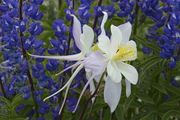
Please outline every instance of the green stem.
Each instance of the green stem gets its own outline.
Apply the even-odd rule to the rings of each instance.
[[[60,10],[62,6],[62,0],[58,0],[58,9]]]
[[[0,80],[0,85],[1,91],[4,97],[7,98],[4,88],[1,78]]]
[[[138,19],[139,15],[139,10],[138,1],[140,0],[136,0],[135,13],[136,17],[135,18],[134,28],[133,31],[133,35],[134,37],[137,33],[138,22],[139,18]]]
[[[88,106],[92,99],[93,98],[97,95],[102,81],[104,76],[104,72],[103,75],[102,75],[100,80],[94,92],[90,97],[85,104],[82,112],[80,116],[79,120],[83,120],[84,115],[88,107]],[[94,100],[94,102],[95,102],[95,101]]]
[[[66,53],[67,56],[69,53],[70,46],[71,40],[71,33],[69,29],[68,42],[68,47]],[[75,2],[76,1],[72,0],[72,6],[69,7],[69,9],[74,9],[75,3]],[[73,18],[71,21],[71,28],[73,25]]]
[[[94,20],[93,29],[95,29],[98,21],[98,16],[96,15]],[[99,0],[98,2],[98,6],[101,6],[102,4],[102,0]]]
[[[36,102],[34,93],[35,89],[33,84],[33,80],[30,72],[29,64],[27,62],[27,71],[26,71],[29,82],[30,87],[33,100],[33,101],[35,105],[36,117],[40,116],[38,114],[38,106]],[[21,32],[19,33],[21,46],[22,52],[22,54],[25,60],[28,61],[27,54],[27,53],[24,47],[23,39],[24,35],[23,32]],[[23,19],[23,8],[22,10],[23,6],[23,0],[19,0],[19,20],[22,21]]]

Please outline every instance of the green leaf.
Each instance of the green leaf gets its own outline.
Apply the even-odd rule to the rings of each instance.
[[[180,111],[178,110],[169,110],[169,111],[165,113],[162,117],[162,120],[170,120],[168,119],[172,116],[179,116],[180,118]]]
[[[154,120],[153,117],[154,119],[154,115],[155,111],[151,111],[153,112],[148,113],[139,120]]]
[[[133,102],[135,98],[132,94],[125,102],[124,105],[124,111],[126,112],[129,108]]]
[[[160,92],[166,94],[168,94],[164,86],[161,85],[157,83],[153,83],[152,86],[152,87],[156,89]]]
[[[125,111],[122,105],[119,105],[116,110],[115,113],[116,119],[119,120],[125,120],[124,114],[125,116],[124,111]]]
[[[171,97],[170,100],[167,101],[162,103],[160,106],[160,108],[164,108],[168,106],[172,106],[177,107],[179,103],[180,99],[179,95],[178,97]]]
[[[160,49],[154,42],[154,45],[152,41],[151,43],[144,39],[138,36],[134,36],[135,40],[143,45],[148,47],[152,49],[156,54],[159,54]]]
[[[103,115],[103,120],[110,120],[111,118],[111,113],[109,107],[107,108],[109,109],[105,109],[104,116]]]
[[[143,93],[138,93],[135,95],[143,101],[143,102],[151,104],[154,104],[154,102],[152,98],[147,95]]]

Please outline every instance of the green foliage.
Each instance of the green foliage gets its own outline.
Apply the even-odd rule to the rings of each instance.
[[[115,112],[111,114],[108,106],[104,102],[103,96],[103,92],[104,84],[100,86],[101,88],[96,98],[95,102],[88,105],[85,113],[84,120],[180,120],[180,89],[175,87],[170,84],[170,82],[174,76],[180,76],[180,62],[177,63],[176,67],[173,71],[167,67],[167,60],[164,60],[159,57],[159,53],[160,49],[153,40],[152,42],[147,41],[145,36],[149,27],[154,23],[146,17],[144,20],[144,16],[140,11],[138,17],[139,22],[136,27],[138,33],[132,35],[132,39],[137,42],[138,48],[138,59],[131,63],[138,69],[139,75],[139,81],[137,85],[132,87],[132,93],[130,97],[126,98],[124,91],[122,94],[121,100]],[[21,95],[17,95],[11,99],[7,99],[3,97],[0,97],[0,120],[28,120],[27,115],[30,109],[34,107],[32,98],[24,100]],[[64,2],[58,6],[57,1],[55,0],[45,0],[46,5],[41,6],[41,11],[45,14],[41,23],[44,28],[44,32],[38,37],[46,42],[45,47],[50,47],[49,40],[55,36],[51,28],[51,25],[54,20],[58,18],[65,19],[64,8],[68,8]],[[63,120],[78,120],[80,116],[84,111],[82,109],[90,96],[85,94],[81,101],[80,105],[76,113],[72,113],[64,110],[63,116]],[[116,16],[114,16],[108,20],[105,27],[109,28],[111,24],[117,25],[121,24],[125,22],[123,19]],[[141,50],[143,45],[149,48],[153,51],[150,55],[144,55]],[[26,108],[18,113],[15,111],[16,107],[23,103],[26,105]],[[44,116],[48,120],[52,119],[51,113],[50,115],[49,113]],[[104,0],[104,4],[108,4],[110,0]],[[90,22],[92,27],[94,17],[92,17]],[[70,22],[65,21],[66,25],[70,25]],[[92,7],[94,7],[98,2],[94,2]],[[44,90],[46,97],[48,92]],[[80,94],[80,90],[76,90],[77,93]],[[90,9],[91,12],[93,12],[93,8]]]
[[[26,100],[23,99],[21,95],[17,95],[11,99],[7,99],[7,98],[1,96],[0,99],[0,120],[24,120],[28,119],[27,116],[27,112],[29,112],[33,106],[33,104],[32,99]],[[17,114],[16,109],[19,105],[23,104],[22,103],[27,106],[26,107],[23,111],[21,111],[18,113]]]

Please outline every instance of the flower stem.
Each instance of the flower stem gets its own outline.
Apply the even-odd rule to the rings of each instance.
[[[33,80],[31,75],[29,65],[27,61],[27,73],[26,71],[29,82],[30,87],[33,100],[35,106],[36,116],[37,118],[38,116],[38,106],[36,102],[34,93],[35,89],[33,84]],[[23,38],[24,35],[23,32],[21,32],[19,33],[21,46],[23,57],[26,61],[28,60],[27,55],[27,53],[24,47]],[[23,0],[19,0],[19,18],[21,22],[23,19],[23,8],[22,10],[23,4]]]
[[[58,0],[58,5],[59,11],[61,9],[62,5],[62,0]]]
[[[94,92],[90,97],[85,104],[82,112],[80,116],[80,119],[78,120],[83,120],[84,115],[88,107],[88,106],[92,99],[93,98],[97,95],[102,81],[104,76],[104,72],[103,75],[102,75],[100,80],[97,86],[95,91]],[[94,100],[94,102],[95,102],[95,101]]]
[[[138,22],[139,18],[138,19],[139,15],[138,17],[139,13],[139,9],[138,2],[139,0],[136,1],[135,12],[135,16],[136,14],[135,20],[133,32],[133,36],[135,36],[137,33]]]
[[[96,15],[94,20],[93,29],[95,29],[98,21],[98,15]],[[99,0],[98,3],[98,7],[102,5],[102,0]]]
[[[1,91],[4,97],[7,98],[4,88],[3,84],[1,79],[0,78],[0,83]]]
[[[71,41],[71,30],[69,30],[68,39],[68,47],[66,51],[66,55],[69,54],[70,45]],[[72,6],[69,7],[69,9],[74,9],[75,4],[74,0],[72,0]],[[70,25],[72,28],[73,24],[73,18],[71,21],[71,25]]]

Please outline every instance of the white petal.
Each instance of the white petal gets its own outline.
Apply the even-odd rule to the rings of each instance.
[[[101,35],[106,35],[104,28],[104,26],[108,18],[108,14],[105,12],[102,13],[104,14],[103,19],[101,25]]]
[[[100,81],[102,75],[96,75],[94,79],[97,83],[98,82]]]
[[[76,46],[81,50],[82,50],[82,45],[80,41],[80,35],[82,34],[81,29],[81,25],[80,21],[75,17],[77,16],[72,15],[73,17],[73,24],[72,31]]]
[[[101,74],[105,71],[105,67],[107,63],[106,62],[106,58],[99,52],[94,52],[92,53],[84,59],[83,64],[84,62],[85,69],[91,72],[93,72],[91,73],[95,75],[99,75]]]
[[[107,66],[107,71],[108,75],[113,82],[117,83],[121,82],[122,76],[118,68],[117,69],[117,65],[112,61],[110,61]]]
[[[137,59],[137,48],[136,43],[132,40],[131,40],[127,42],[126,45],[127,46],[132,48],[134,52],[133,56],[129,57],[127,60],[127,61],[131,61]]]
[[[28,52],[29,55],[36,58],[40,58],[53,59],[63,60],[72,61],[76,61],[84,59],[84,55],[81,53],[72,55],[62,56],[44,56],[29,54]]]
[[[104,94],[104,98],[105,102],[109,105],[111,112],[111,113],[114,112],[120,100],[121,92],[121,82],[117,83],[114,83],[108,76],[107,79],[105,83]]]
[[[98,35],[98,46],[101,51],[107,54],[110,52],[110,41],[108,37],[104,35],[100,35],[99,37]]]
[[[130,83],[135,84],[137,84],[138,78],[138,73],[135,67],[132,66],[128,64],[122,62],[118,62],[118,67],[120,71]]]
[[[87,48],[85,49],[90,49],[93,43],[94,39],[94,33],[92,28],[87,25],[84,25],[83,28],[83,32],[81,38],[82,43],[83,47]]]
[[[112,33],[111,38],[111,53],[114,54],[116,53],[120,44],[122,40],[122,34],[119,28],[113,25],[111,25],[111,35]]]
[[[126,97],[129,97],[131,93],[131,83],[127,80],[125,78],[126,88]]]
[[[130,22],[126,22],[128,23],[123,24],[117,27],[121,30],[122,34],[122,43],[125,43],[129,41],[132,29],[132,26]]]

